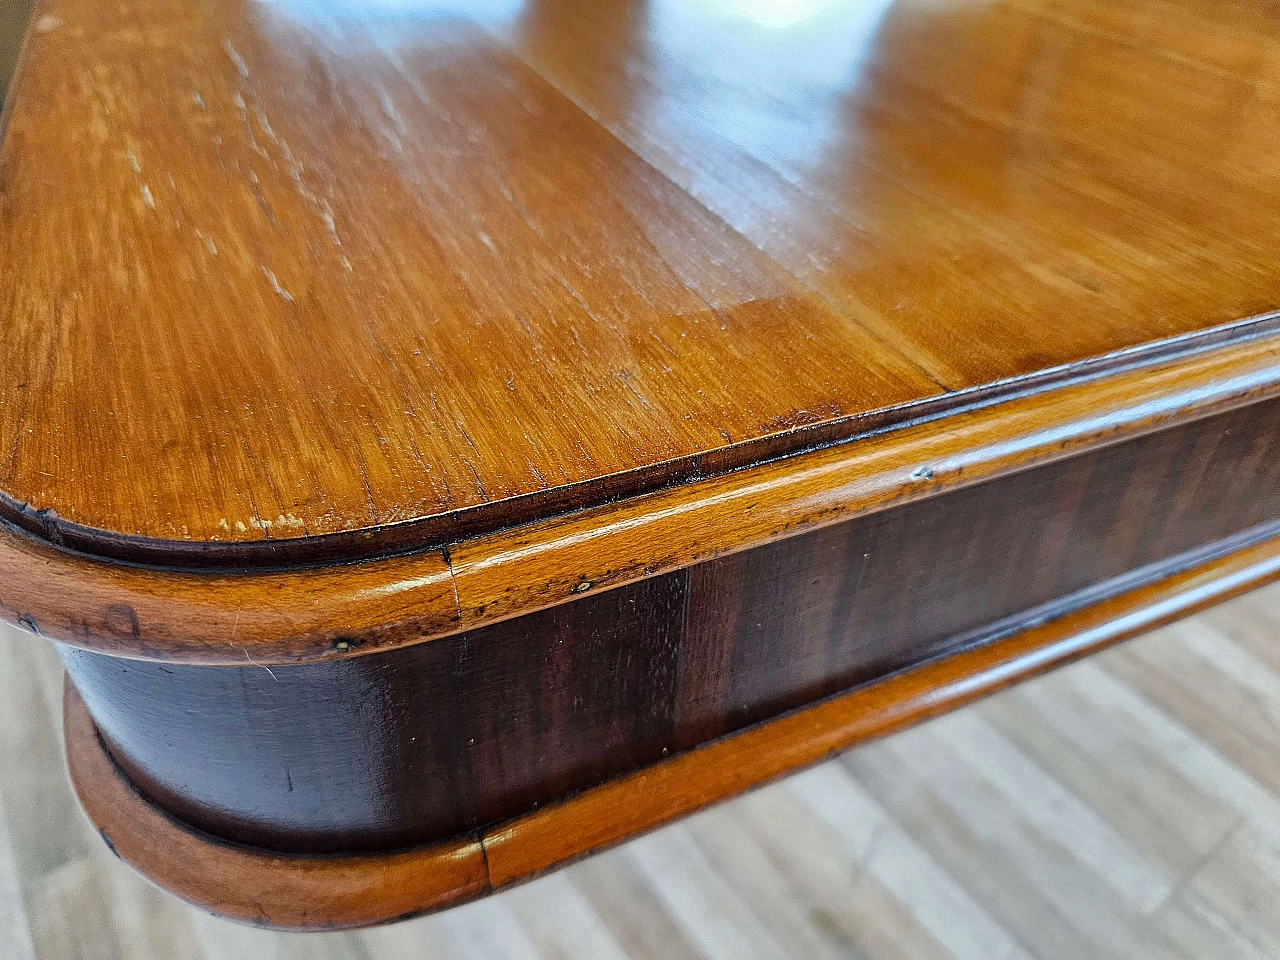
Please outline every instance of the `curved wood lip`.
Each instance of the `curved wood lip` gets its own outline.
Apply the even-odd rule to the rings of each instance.
[[[1270,329],[1258,336],[1046,391],[715,477],[425,551],[387,559],[290,571],[203,572],[143,567],[87,557],[0,527],[0,616],[56,641],[117,656],[224,666],[259,666],[340,659],[449,636],[726,555],[1255,403],[1280,397],[1280,334]]]
[[[1280,312],[1272,312],[971,388],[945,393],[893,407],[814,423],[674,460],[452,511],[317,536],[299,535],[235,541],[158,539],[81,525],[24,502],[0,489],[0,523],[6,522],[54,546],[88,556],[151,567],[200,570],[287,569],[379,559],[432,548],[497,531],[709,479],[833,445],[851,444],[872,435],[897,430],[947,415],[991,405],[1143,366],[1156,364],[1280,331]]]
[[[401,919],[477,896],[490,890],[482,848],[475,838],[442,843],[421,850],[348,857],[302,857],[235,846],[182,823],[142,796],[110,757],[79,694],[69,680],[64,685],[64,736],[69,772],[77,797],[109,849],[162,888],[213,914],[252,925],[295,930],[342,929]]]
[[[1280,536],[1272,536],[1054,619],[812,704],[588,789],[526,815],[459,839],[408,851],[364,856],[289,856],[234,845],[184,825],[141,796],[109,756],[81,698],[68,681],[64,696],[66,750],[72,780],[84,809],[114,853],[161,887],[210,912],[253,925],[299,930],[340,929],[393,921],[457,904],[525,880],[824,759],[841,750],[931,718],[1007,686],[1280,578]]]

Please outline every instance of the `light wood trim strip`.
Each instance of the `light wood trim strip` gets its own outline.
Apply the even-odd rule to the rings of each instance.
[[[1280,395],[1280,335],[1271,333],[1155,366],[1138,368],[981,408],[560,518],[470,540],[442,550],[352,565],[290,571],[205,574],[113,564],[57,550],[10,529],[0,528],[0,617],[62,642],[115,655],[216,665],[267,664],[335,659],[419,642],[525,614],[582,596],[869,513]]]
[[[749,549],[861,515],[920,499],[1280,395],[1280,336],[1270,335],[1242,344],[1028,396],[737,472],[701,483],[461,543],[450,551],[464,628],[524,614],[580,595]]]

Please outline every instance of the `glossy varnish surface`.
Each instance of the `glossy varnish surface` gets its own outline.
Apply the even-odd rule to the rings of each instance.
[[[0,328],[6,375],[0,382],[0,489],[6,514],[42,537],[135,558],[240,562],[274,542],[345,533],[338,545],[301,547],[279,557],[332,559],[453,537],[732,466],[913,415],[964,391],[1262,314],[1276,307],[1274,23],[1239,4],[843,3],[771,7],[710,4],[549,2],[377,13],[350,5],[153,0],[126,6],[47,0],[36,11],[0,158]]]

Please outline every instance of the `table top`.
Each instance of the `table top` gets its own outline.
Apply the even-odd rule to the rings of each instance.
[[[646,2],[407,3],[45,0],[37,9],[13,90],[0,162],[0,341],[0,488],[10,520],[91,551],[185,564],[353,557],[490,530],[740,467],[1015,390],[1076,363],[1261,315],[1277,306],[1280,22],[1246,4],[1017,0],[1002,2]]]
[[[0,157],[0,615],[72,642],[140,655],[212,661],[323,658],[465,628],[691,563],[1280,391],[1276,239],[1280,220],[1280,21],[1248,3],[1139,0],[676,2],[373,0],[140,0],[132,5],[46,0],[37,6],[5,109]]]

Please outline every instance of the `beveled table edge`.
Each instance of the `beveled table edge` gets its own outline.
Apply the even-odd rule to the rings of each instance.
[[[436,514],[316,536],[300,535],[284,529],[258,540],[184,540],[152,538],[79,524],[27,503],[0,488],[0,523],[7,523],[53,545],[90,556],[147,566],[211,571],[284,569],[358,562],[435,548],[516,526],[546,521],[567,513],[601,507],[665,489],[679,488],[832,445],[857,443],[862,438],[963,411],[1033,395],[1142,366],[1161,363],[1250,338],[1280,332],[1280,312],[1270,312],[961,390],[945,392],[903,404],[813,423],[648,466]]]
[[[111,562],[51,546],[12,528],[0,528],[0,617],[60,642],[125,657],[224,665],[264,664],[326,660],[390,649],[521,615],[594,592],[774,541],[836,522],[1280,395],[1280,333],[1270,330],[1248,339],[1040,392],[662,491],[408,555],[343,565],[287,570],[203,572]]]
[[[263,665],[330,660],[391,649],[498,622],[604,590],[1173,426],[1280,396],[1280,332],[1270,330],[1248,339],[1058,387],[661,491],[407,555],[355,563],[288,570],[196,571],[113,562],[50,546],[11,527],[0,529],[0,617],[62,643],[123,657],[217,665]]]
[[[160,887],[208,911],[243,923],[292,930],[342,929],[392,921],[451,906],[525,880],[828,757],[834,753],[936,716],[1000,689],[1280,578],[1280,536],[1273,535],[1038,625],[810,705],[612,780],[532,813],[454,841],[388,854],[336,857],[288,856],[232,845],[182,824],[143,798],[109,757],[80,697],[68,681],[64,697],[64,727],[69,770],[82,807],[114,853]]]
[[[52,546],[11,527],[0,527],[0,617],[59,642],[118,656],[219,665],[261,665],[328,660],[385,650],[471,629],[862,515],[1280,395],[1280,333],[1272,330],[1247,339],[985,406],[693,483],[408,555],[350,564],[289,570],[195,571],[112,562]]]

